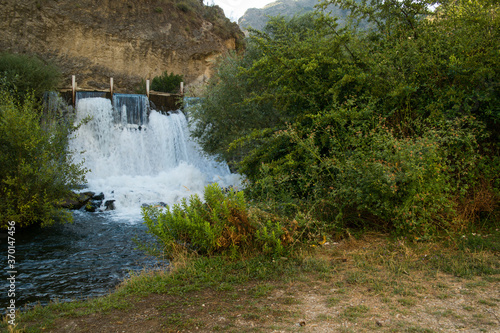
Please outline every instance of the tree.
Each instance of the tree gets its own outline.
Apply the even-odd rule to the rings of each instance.
[[[57,220],[66,221],[71,219],[71,215],[60,208],[61,201],[68,196],[72,188],[84,183],[84,176],[85,170],[82,165],[72,163],[71,155],[68,149],[69,135],[74,128],[68,123],[53,122],[49,127],[44,128],[41,121],[42,111],[32,95],[25,95],[24,101],[18,101],[8,92],[0,90],[0,144],[2,148],[0,155],[0,199],[2,203],[0,207],[0,228],[6,227],[8,221],[15,221],[21,228],[38,222],[43,226],[51,224]]]
[[[0,228],[6,228],[8,221],[15,221],[18,226],[23,227],[33,224],[49,225],[55,221],[71,221],[71,214],[60,208],[61,201],[67,197],[71,189],[84,183],[84,175],[86,171],[81,164],[72,163],[72,154],[68,146],[69,138],[75,128],[69,115],[61,115],[59,110],[42,110],[41,99],[44,91],[55,86],[58,78],[58,72],[52,65],[48,65],[34,57],[2,54],[0,77],[0,155],[0,222]]]
[[[0,77],[5,79],[1,81],[0,86],[14,94],[21,100],[24,96],[33,94],[36,98],[41,99],[46,91],[50,91],[56,88],[60,78],[60,72],[58,68],[51,63],[47,63],[35,56],[31,55],[24,55],[8,53],[0,53]]]
[[[252,133],[252,131],[274,126],[280,122],[280,116],[273,107],[271,103],[265,101],[255,102],[248,100],[254,89],[258,89],[257,85],[250,85],[247,76],[241,72],[243,68],[247,67],[251,64],[253,56],[250,46],[244,57],[234,53],[227,56],[220,64],[206,87],[200,103],[187,108],[189,115],[191,130],[193,136],[207,153],[217,155],[229,162],[241,160],[245,153],[243,150],[230,152],[228,148],[231,143],[243,136]]]
[[[284,128],[288,122],[300,115],[319,110],[329,103],[330,98],[327,93],[331,87],[324,82],[335,82],[334,77],[337,73],[330,68],[339,68],[343,56],[335,39],[328,36],[330,32],[315,24],[314,14],[308,14],[290,19],[282,17],[272,18],[263,32],[253,30],[247,44],[247,49],[244,55],[231,54],[220,62],[215,73],[209,82],[199,106],[190,110],[191,125],[193,130],[193,135],[207,152],[220,155],[224,159],[238,162],[252,149],[266,145],[261,139],[267,133]],[[247,140],[246,145],[237,149],[229,150],[231,143],[245,136],[250,136],[256,140]]]
[[[320,14],[313,20],[274,18],[263,32],[253,31],[249,41],[249,52],[241,58],[248,60],[231,66],[230,76],[218,76],[208,94],[221,90],[229,98],[207,97],[212,103],[210,107],[195,114],[193,121],[198,127],[197,138],[222,152],[229,148],[242,153],[238,169],[251,180],[247,190],[255,199],[285,201],[313,213],[315,217],[342,225],[381,225],[404,232],[427,236],[437,230],[462,228],[477,221],[483,208],[493,217],[500,193],[499,107],[499,7],[496,1],[442,1],[434,12],[428,6],[436,2],[424,0],[325,1],[324,6],[334,3],[351,11],[350,25],[340,29],[333,18]],[[268,122],[236,122],[247,115],[260,115],[265,120],[261,105],[268,105],[273,112]],[[238,129],[232,132],[223,127],[234,122]],[[364,20],[371,22],[361,30],[358,23]],[[487,204],[476,200],[482,197],[490,198]],[[242,107],[251,105],[251,113]]]

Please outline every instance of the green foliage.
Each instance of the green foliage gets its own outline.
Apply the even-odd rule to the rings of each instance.
[[[301,211],[323,222],[325,230],[351,226],[384,228],[425,238],[438,231],[462,230],[480,222],[481,216],[498,217],[500,185],[499,168],[500,67],[498,54],[500,25],[499,4],[494,1],[442,1],[434,12],[428,8],[435,1],[325,0],[320,9],[333,3],[350,12],[350,25],[339,29],[335,19],[321,13],[288,19],[282,17],[272,18],[264,31],[251,31],[247,52],[241,56],[229,56],[219,64],[217,73],[209,84],[200,108],[190,114],[195,135],[205,150],[238,162],[238,171],[244,173],[250,181],[246,191],[252,198],[281,204],[280,211],[293,215]]]
[[[190,123],[193,135],[200,143],[205,151],[211,154],[217,154],[227,160],[239,160],[244,154],[243,150],[229,152],[227,148],[231,142],[257,129],[268,127],[280,122],[279,116],[270,103],[244,103],[253,89],[247,83],[247,77],[237,72],[243,66],[248,66],[252,57],[250,50],[244,58],[233,53],[229,55],[214,74],[209,83],[204,94],[204,98],[200,100],[200,104],[192,108],[187,108],[190,116]],[[253,88],[258,89],[254,84]]]
[[[36,98],[41,98],[46,91],[50,91],[56,88],[60,78],[60,73],[57,67],[51,64],[46,63],[37,57],[33,56],[4,53],[0,53],[0,77],[5,78],[0,83],[1,90],[8,90],[19,98],[23,98],[27,95],[33,93]]]
[[[2,149],[0,153],[0,199],[2,203],[0,207],[0,228],[6,227],[8,221],[14,220],[21,228],[36,223],[47,225],[59,220],[71,220],[71,215],[58,207],[63,199],[66,198],[71,188],[84,182],[84,170],[81,165],[74,164],[68,149],[68,136],[74,128],[67,122],[63,122],[53,114],[45,114],[42,123],[42,111],[32,95],[24,94],[24,101],[18,101],[10,92],[2,90],[0,94],[0,145]]]
[[[184,2],[180,2],[176,4],[176,8],[186,13],[190,12],[192,9],[188,3]]]
[[[180,88],[180,83],[183,82],[183,75],[175,75],[174,73],[170,73],[170,76],[166,70],[162,75],[154,77],[151,83],[151,90],[162,92],[173,93],[178,93]]]
[[[265,54],[278,48],[288,55],[298,54],[298,50],[291,49],[294,44],[286,39],[291,38],[298,41],[305,39],[314,42],[320,38],[321,32],[311,29],[304,29],[302,23],[311,26],[312,16],[310,15],[303,19],[293,19],[288,23],[283,17],[272,20],[268,29],[270,33],[278,35],[279,41],[266,44],[268,37],[251,38],[247,44],[247,49],[244,55],[230,54],[221,62],[206,88],[200,107],[189,111],[192,118],[191,124],[193,136],[199,141],[205,151],[216,154],[229,161],[239,161],[251,150],[263,142],[256,142],[236,150],[227,150],[231,143],[247,135],[254,135],[262,130],[282,127],[296,115],[310,106],[312,98],[308,94],[316,94],[315,87],[304,82],[300,82],[300,75],[308,64],[302,62],[290,61],[290,64],[282,64],[277,57],[267,58]],[[300,94],[298,98],[294,92],[308,86],[308,91]],[[287,25],[286,36],[278,33],[279,28]],[[318,51],[310,47],[309,51],[312,56]],[[330,47],[323,44],[322,49],[329,52]],[[277,78],[280,82],[271,83],[272,78]],[[290,88],[280,86],[285,81]],[[287,74],[282,73],[283,68],[288,68]],[[264,74],[259,72],[261,69],[268,72]],[[318,72],[325,68],[317,68]]]
[[[500,252],[500,232],[497,228],[488,233],[484,234],[474,233],[466,233],[460,237],[457,243],[459,249],[463,251],[479,252],[484,251],[490,251],[494,253]]]
[[[375,119],[375,111],[367,107],[361,110],[350,103],[307,118],[312,122],[306,127],[296,124],[276,133],[265,149],[255,151],[242,162],[246,174],[256,177],[248,190],[252,195],[267,200],[271,198],[283,202],[295,202],[300,207],[314,206],[316,216],[344,227],[369,225],[377,227],[391,227],[401,232],[427,235],[437,229],[452,229],[451,222],[455,216],[455,195],[476,179],[470,170],[477,170],[478,159],[476,138],[472,130],[474,122],[466,119],[441,123],[439,128],[430,128],[424,124],[413,126],[422,128],[420,135],[404,136],[389,128],[385,119]],[[455,160],[449,161],[452,150],[456,153]],[[273,152],[280,147],[284,151],[279,155]],[[451,181],[452,174],[458,175],[456,181]],[[258,169],[253,172],[245,167]]]
[[[168,207],[164,210],[154,207],[143,208],[143,216],[150,233],[154,235],[162,245],[167,255],[173,255],[178,247],[186,247],[199,253],[209,254],[228,252],[235,257],[241,248],[256,248],[265,253],[280,254],[285,253],[285,247],[293,242],[292,235],[297,228],[287,229],[282,221],[270,218],[263,219],[263,213],[256,213],[248,208],[243,192],[226,191],[217,184],[206,185],[203,202],[196,194],[188,199],[183,199],[181,203]]]

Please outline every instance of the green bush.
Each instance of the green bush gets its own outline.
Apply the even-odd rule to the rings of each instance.
[[[211,154],[220,156],[228,161],[234,160],[239,161],[248,150],[240,147],[232,151],[226,150],[230,144],[242,136],[249,134],[254,130],[272,126],[282,121],[280,113],[272,108],[272,104],[266,102],[258,103],[246,103],[242,102],[248,97],[252,90],[247,84],[248,77],[241,73],[239,69],[249,66],[253,58],[251,54],[243,58],[234,53],[230,53],[218,67],[204,91],[204,98],[200,100],[200,106],[195,108],[187,108],[190,116],[191,133],[199,142],[204,150]],[[257,85],[253,85],[252,89],[258,89]]]
[[[186,13],[187,13],[193,10],[192,9],[191,7],[188,3],[182,2],[176,4],[176,8]]]
[[[7,53],[0,53],[0,76],[5,79],[0,83],[0,89],[8,90],[19,98],[24,98],[24,96],[33,94],[36,98],[40,99],[46,91],[51,91],[56,88],[60,78],[60,71],[56,66],[45,62],[35,56],[13,54]]]
[[[486,134],[481,122],[469,117],[441,121],[433,124],[413,122],[412,127],[419,131],[410,135],[389,126],[386,118],[376,118],[375,110],[368,106],[360,110],[351,102],[324,112],[306,117],[302,123],[296,123],[274,134],[260,150],[254,150],[242,163],[242,169],[252,180],[245,191],[258,200],[280,202],[280,212],[293,215],[302,210],[323,221],[325,229],[334,231],[340,227],[367,227],[390,230],[419,237],[427,237],[441,230],[461,230],[474,221],[462,219],[460,198],[466,198],[470,187],[480,188],[485,178],[490,179],[489,172],[484,167],[479,143]],[[491,199],[487,203],[477,195],[474,206],[479,210],[468,215],[486,210],[491,212],[499,198],[487,188],[481,194]]]
[[[205,186],[204,201],[195,195],[163,210],[156,207],[148,207],[143,209],[143,216],[150,233],[154,235],[161,244],[167,254],[172,255],[178,247],[185,247],[202,254],[226,253],[236,256],[239,250],[253,248],[266,253],[282,254],[287,246],[291,245],[293,241],[293,235],[296,230],[293,223],[287,226],[280,220],[248,207],[243,192],[226,191],[217,184]]]
[[[178,93],[180,88],[180,83],[183,82],[183,75],[176,75],[170,72],[170,76],[166,70],[161,76],[154,77],[151,83],[151,90],[162,92],[173,93]]]
[[[0,228],[6,227],[8,221],[14,221],[21,227],[39,223],[43,226],[51,224],[57,220],[67,221],[71,219],[71,214],[59,208],[62,200],[68,197],[71,188],[84,183],[84,175],[85,171],[82,166],[73,163],[68,147],[69,136],[74,127],[69,123],[45,113],[43,123],[41,108],[33,96],[25,93],[22,101],[18,101],[16,97],[8,91],[0,90],[0,97],[0,166],[0,199],[2,203],[0,207]]]
[[[500,113],[499,56],[500,8],[496,1],[443,1],[435,11],[429,10],[429,0],[371,1],[325,0],[319,7],[335,4],[350,11],[352,25],[340,29],[335,19],[318,12],[317,17],[271,18],[264,31],[250,31],[247,52],[241,56],[230,55],[221,62],[208,85],[200,108],[190,113],[194,136],[205,150],[235,161],[239,172],[245,174],[250,182],[245,194],[258,202],[272,202],[279,211],[292,216],[301,211],[321,221],[323,230],[334,230],[339,227],[372,227],[423,237],[431,236],[437,231],[451,232],[493,220],[500,208],[499,126]],[[356,23],[362,20],[370,21],[361,31]]]
[[[347,224],[357,221],[356,215],[364,217],[363,225],[371,222],[373,227],[379,223],[399,232],[419,236],[428,236],[438,229],[448,229],[447,221],[452,221],[454,204],[452,199],[448,169],[444,152],[439,144],[440,138],[438,134],[430,131],[421,136],[399,137],[382,123],[353,140],[352,149],[341,157],[333,155],[332,158],[325,158],[320,161],[321,167],[336,171],[328,196],[332,199],[337,211],[337,218]]]

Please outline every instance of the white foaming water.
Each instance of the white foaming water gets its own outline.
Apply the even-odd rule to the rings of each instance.
[[[240,186],[240,176],[230,173],[228,166],[203,155],[197,145],[190,139],[186,119],[182,112],[172,113],[169,117],[152,110],[147,124],[143,126],[115,124],[111,102],[103,98],[87,98],[78,100],[77,109],[77,122],[91,115],[92,120],[80,128],[71,142],[72,150],[83,154],[75,154],[75,162],[84,161],[85,167],[91,170],[87,175],[88,190],[98,193],[103,192],[106,200],[115,200],[116,210],[110,213],[112,217],[133,222],[140,222],[141,205],[162,202],[171,205],[178,202],[181,198],[196,194],[202,196],[205,185],[214,181],[223,186]]]

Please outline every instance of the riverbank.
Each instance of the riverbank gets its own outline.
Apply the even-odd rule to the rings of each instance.
[[[391,239],[388,235],[369,234],[336,242],[331,241],[289,258],[273,258],[254,257],[236,261],[221,257],[203,258],[178,255],[174,263],[174,269],[169,272],[146,272],[133,276],[122,284],[112,294],[82,302],[62,303],[36,308],[26,313],[18,314],[16,332],[373,332],[500,332],[500,232],[496,230],[488,235],[466,234],[460,237],[439,242],[411,242],[404,239]],[[8,329],[4,320],[3,329]]]

